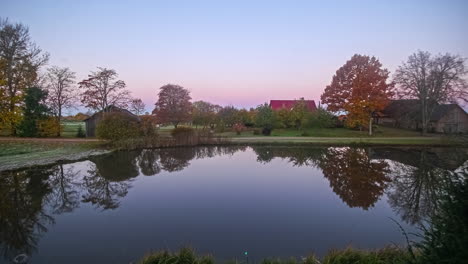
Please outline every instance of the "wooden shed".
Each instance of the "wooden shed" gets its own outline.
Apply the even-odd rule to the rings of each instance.
[[[125,109],[121,108],[112,105],[105,108],[105,109],[98,112],[97,112],[88,118],[84,120],[84,121],[86,125],[86,137],[95,137],[96,135],[96,128],[98,124],[102,118],[104,113],[108,113],[117,112],[123,113],[136,121],[140,122],[142,120],[138,116]]]

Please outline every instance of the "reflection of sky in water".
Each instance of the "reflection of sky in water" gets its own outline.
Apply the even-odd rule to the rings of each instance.
[[[81,263],[106,262],[115,261],[125,263],[139,258],[150,250],[166,248],[175,249],[189,244],[201,253],[210,253],[220,258],[240,258],[246,249],[253,259],[268,256],[304,256],[311,252],[321,255],[331,248],[341,248],[351,245],[361,248],[377,248],[393,243],[401,244],[405,241],[399,229],[389,218],[399,220],[408,233],[417,229],[401,221],[388,202],[387,193],[393,191],[390,186],[366,211],[358,206],[351,208],[331,188],[330,181],[317,166],[294,166],[286,156],[295,152],[277,152],[285,158],[261,156],[272,160],[268,162],[257,162],[261,150],[248,149],[233,154],[217,155],[210,158],[193,158],[200,154],[187,155],[185,148],[174,152],[158,152],[158,157],[149,158],[152,162],[142,161],[143,154],[138,152],[126,153],[104,158],[64,165],[63,170],[78,173],[72,177],[74,190],[78,192],[78,206],[69,212],[53,215],[56,224],[46,226],[48,230],[39,240],[37,253],[33,257],[34,263],[76,262]],[[151,171],[141,166],[153,165],[164,160],[165,164],[158,165],[174,172],[162,169],[154,176],[125,177],[118,172]],[[108,204],[100,200],[113,190],[121,194],[112,196],[115,209],[103,210]],[[390,168],[393,173],[401,163],[387,159]],[[43,201],[49,208],[52,195]],[[90,192],[95,199],[94,204],[89,200]],[[350,194],[355,195],[356,190],[351,190]],[[106,174],[95,173],[96,169]],[[46,208],[49,213],[54,210]],[[368,155],[363,151],[358,153]],[[362,187],[364,192],[367,185]]]

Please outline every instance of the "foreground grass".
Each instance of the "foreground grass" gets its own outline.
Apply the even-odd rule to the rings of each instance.
[[[0,171],[3,170],[53,163],[62,160],[72,160],[84,158],[90,155],[100,154],[105,152],[102,148],[103,144],[99,142],[64,142],[42,141],[39,139],[36,141],[0,141]]]
[[[407,250],[396,247],[389,247],[374,251],[357,250],[349,248],[344,250],[331,251],[324,257],[320,259],[312,255],[305,258],[294,258],[294,257],[287,259],[271,258],[265,259],[260,262],[264,264],[348,264],[360,263],[365,264],[403,264],[412,263],[413,259],[412,255]],[[173,253],[168,251],[162,251],[150,254],[143,258],[139,263],[144,264],[180,263],[187,264],[206,264],[219,263],[211,255],[197,256],[193,250],[187,248],[183,248],[178,252]],[[238,259],[225,262],[234,264],[247,263],[247,255],[245,259],[237,260]]]

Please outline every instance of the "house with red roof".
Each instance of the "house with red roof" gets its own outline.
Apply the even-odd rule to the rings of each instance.
[[[288,110],[293,108],[294,105],[303,99],[299,100],[270,100],[270,104],[269,105],[273,110],[288,109]],[[304,100],[305,103],[309,111],[316,111],[317,109],[316,105],[314,101],[315,100]]]

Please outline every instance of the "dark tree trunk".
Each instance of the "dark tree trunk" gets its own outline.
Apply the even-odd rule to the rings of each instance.
[[[424,99],[420,101],[422,102],[421,103],[422,123],[422,129],[421,133],[424,137],[427,133],[427,103],[425,99]]]
[[[12,136],[16,136],[17,134],[16,128],[16,124],[15,121],[12,120],[10,124],[11,128],[11,132]],[[15,105],[13,101],[13,99],[11,99],[10,105],[10,109],[9,109],[11,113],[13,113],[15,109]]]
[[[58,114],[58,121],[57,119],[58,125],[57,136],[60,137],[61,135],[61,131],[60,127],[61,125],[60,121],[61,123],[61,118],[62,114],[61,111],[61,107],[59,107]]]

